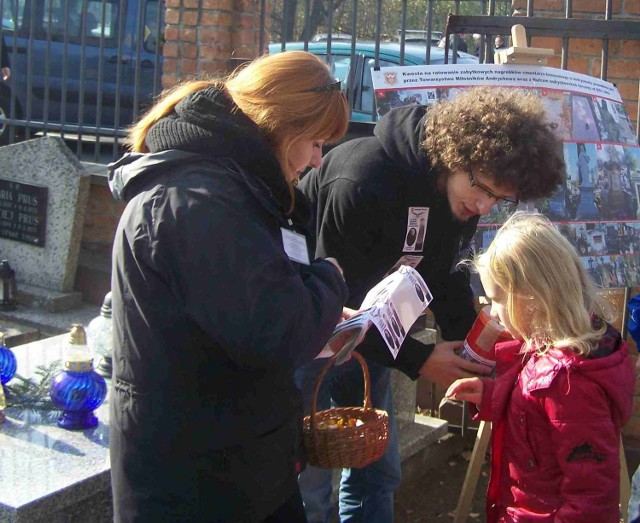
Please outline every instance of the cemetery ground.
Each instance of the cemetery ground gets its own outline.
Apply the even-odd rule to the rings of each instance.
[[[419,475],[415,474],[413,478],[404,480],[396,494],[394,506],[394,523],[448,523],[452,521],[467,470],[473,446],[475,431],[471,432],[470,437],[465,438],[464,442],[461,446],[461,451],[454,454],[445,453],[430,460],[426,465],[423,474]],[[484,508],[489,469],[488,456],[484,461],[467,520],[470,523],[482,523],[486,521]],[[448,434],[452,438],[461,438],[461,436],[454,434]]]

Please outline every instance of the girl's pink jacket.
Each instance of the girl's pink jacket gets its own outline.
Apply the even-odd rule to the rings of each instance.
[[[616,330],[609,326],[597,349],[588,359],[570,351],[554,349],[542,356],[520,353],[522,342],[512,341],[496,345],[496,380],[484,379],[483,399],[475,418],[492,422],[491,473],[487,496],[487,522],[584,523],[619,523],[619,462],[620,428],[631,416],[634,390],[634,374],[627,346]]]

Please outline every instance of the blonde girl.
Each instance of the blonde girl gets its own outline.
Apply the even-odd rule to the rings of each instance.
[[[471,263],[480,276],[486,296],[491,300],[491,315],[509,331],[515,340],[496,345],[496,379],[470,378],[458,380],[447,389],[447,397],[475,403],[475,418],[492,422],[491,475],[487,495],[487,522],[618,523],[620,426],[632,415],[633,374],[626,344],[616,330],[606,322],[610,319],[607,304],[598,293],[575,250],[548,219],[539,214],[519,212],[511,216],[500,229],[488,249]]]

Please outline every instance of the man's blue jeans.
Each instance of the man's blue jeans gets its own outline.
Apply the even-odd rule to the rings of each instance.
[[[634,474],[632,478],[631,491],[631,495],[629,503],[628,512],[628,523],[640,523],[640,464]]]
[[[367,361],[370,375],[370,394],[373,407],[387,411],[389,415],[390,433],[387,451],[379,461],[361,469],[343,469],[339,497],[340,522],[393,523],[393,495],[400,485],[401,471],[397,432],[395,424],[390,370],[373,362]],[[352,359],[342,365],[332,367],[323,379],[317,400],[317,411],[338,406],[362,406],[364,392],[363,371],[357,360]],[[309,523],[329,523],[333,508],[331,502],[331,469],[323,469],[309,466],[298,478]],[[306,414],[308,414],[317,377],[326,363],[325,359],[318,359],[300,368],[296,372],[296,382],[303,394]]]

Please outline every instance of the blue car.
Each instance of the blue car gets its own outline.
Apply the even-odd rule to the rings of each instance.
[[[9,81],[0,83],[0,117],[17,119],[16,130],[22,133],[26,128],[32,133],[44,129],[80,134],[84,132],[111,136],[122,135],[143,107],[153,102],[153,95],[160,91],[162,57],[158,42],[164,9],[163,0],[68,0],[62,1],[26,0],[6,0],[2,5],[4,43],[9,55],[11,74]],[[3,124],[0,128],[0,144],[9,143],[8,126]]]
[[[341,80],[343,88],[347,93],[350,101],[352,113],[351,118],[352,122],[371,122],[375,120],[374,94],[372,82],[371,71],[375,65],[376,47],[375,42],[366,42],[356,41],[355,48],[354,63],[351,59],[351,42],[339,41],[332,41],[330,58],[328,62],[335,77]],[[380,44],[379,57],[379,67],[400,65],[401,47],[399,43],[385,42]],[[404,49],[404,58],[403,65],[422,65],[427,64],[427,47],[423,44],[407,44]],[[309,42],[307,50],[327,61],[327,42]],[[444,64],[444,49],[432,46],[429,50],[429,65]],[[478,58],[469,54],[458,52],[456,58],[456,64],[471,64],[478,63]],[[285,50],[304,50],[306,45],[302,42],[284,43]],[[283,44],[273,43],[268,47],[271,54],[283,51]],[[450,50],[449,63],[453,62],[453,55]]]

